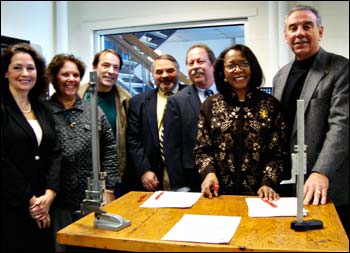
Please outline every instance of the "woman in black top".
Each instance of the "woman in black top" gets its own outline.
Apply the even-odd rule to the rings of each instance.
[[[45,78],[45,61],[29,44],[17,44],[3,51],[1,55],[1,189],[1,223],[2,241],[1,246],[2,252],[54,252],[51,225],[50,206],[55,197],[59,187],[59,179],[61,155],[55,132],[53,119],[50,113],[40,102],[40,98],[47,90],[48,84]]]

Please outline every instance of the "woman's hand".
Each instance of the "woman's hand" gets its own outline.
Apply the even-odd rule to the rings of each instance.
[[[103,204],[101,205],[105,206],[104,205],[109,203],[114,200],[115,200],[115,198],[114,191],[112,190],[104,190],[103,195]]]
[[[47,214],[43,216],[40,220],[36,220],[37,224],[40,229],[47,228],[49,228],[51,224],[51,221],[49,213],[47,213]]]
[[[212,198],[213,196],[216,197],[219,195],[219,183],[215,173],[211,172],[212,173],[208,173],[201,185],[201,192],[203,193],[204,197]]]
[[[261,186],[257,192],[259,198],[265,198],[269,200],[278,200],[280,198],[279,194],[272,189],[272,188],[265,185]]]
[[[56,195],[56,194],[53,190],[49,189],[45,190],[45,194],[39,197],[34,196],[30,199],[30,203],[29,212],[32,218],[36,220],[39,227],[40,228],[46,228],[50,226],[51,221],[49,213],[50,206]]]

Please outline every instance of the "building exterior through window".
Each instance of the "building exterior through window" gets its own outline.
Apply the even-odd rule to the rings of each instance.
[[[145,27],[139,28],[104,30],[95,32],[95,53],[106,48],[111,48],[117,50],[123,58],[124,65],[119,75],[118,84],[124,87],[133,95],[155,88],[151,71],[151,66],[154,58],[163,53],[171,54],[176,58],[180,66],[181,75],[180,82],[190,85],[190,81],[187,77],[187,73],[185,61],[188,48],[197,43],[202,43],[206,44],[212,49],[216,56],[224,49],[236,43],[244,44],[245,24],[246,20],[230,20],[229,24],[219,25],[209,25],[204,22],[200,24],[195,23],[183,24],[179,27],[163,29],[159,26]]]

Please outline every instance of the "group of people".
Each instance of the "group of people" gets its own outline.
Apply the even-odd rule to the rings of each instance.
[[[161,190],[202,192],[205,197],[212,198],[222,194],[254,195],[272,200],[295,195],[295,189],[282,189],[279,182],[290,177],[291,165],[290,157],[296,143],[296,99],[305,99],[305,143],[307,147],[307,172],[304,187],[304,204],[325,204],[328,198],[334,202],[346,232],[349,233],[349,59],[326,51],[319,46],[324,30],[319,13],[312,7],[301,5],[292,9],[285,20],[285,37],[296,58],[278,71],[273,80],[273,96],[258,89],[265,80],[258,60],[249,47],[237,43],[223,50],[217,58],[206,44],[196,44],[190,47],[186,54],[187,73],[193,85],[184,85],[179,82],[180,73],[178,61],[171,54],[163,54],[154,59],[152,70],[156,88],[132,97],[128,92],[117,84],[118,76],[123,64],[122,58],[116,50],[106,49],[95,55],[92,66],[97,75],[96,83],[98,104],[97,121],[100,151],[100,168],[106,175],[103,190],[103,203],[107,203],[132,190],[156,191]],[[56,232],[74,221],[88,185],[87,177],[92,177],[91,108],[92,91],[87,84],[80,84],[86,68],[83,62],[72,54],[56,54],[46,68],[44,59],[28,44],[18,44],[3,50],[1,57],[1,195],[5,202],[1,207],[2,249],[6,252],[27,251],[31,248],[41,252],[62,252],[71,250],[55,242]],[[55,93],[46,100],[49,82],[54,86]]]

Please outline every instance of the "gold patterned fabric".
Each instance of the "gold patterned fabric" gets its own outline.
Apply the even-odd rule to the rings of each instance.
[[[194,150],[195,163],[203,179],[210,172],[215,172],[219,181],[221,194],[233,194],[256,195],[257,191],[262,185],[273,186],[279,184],[282,179],[282,174],[288,160],[286,126],[280,111],[280,105],[277,99],[261,91],[255,89],[246,95],[245,101],[239,101],[237,95],[233,92],[225,97],[221,94],[219,94],[209,97],[202,105],[199,117],[198,127],[197,144]]]

